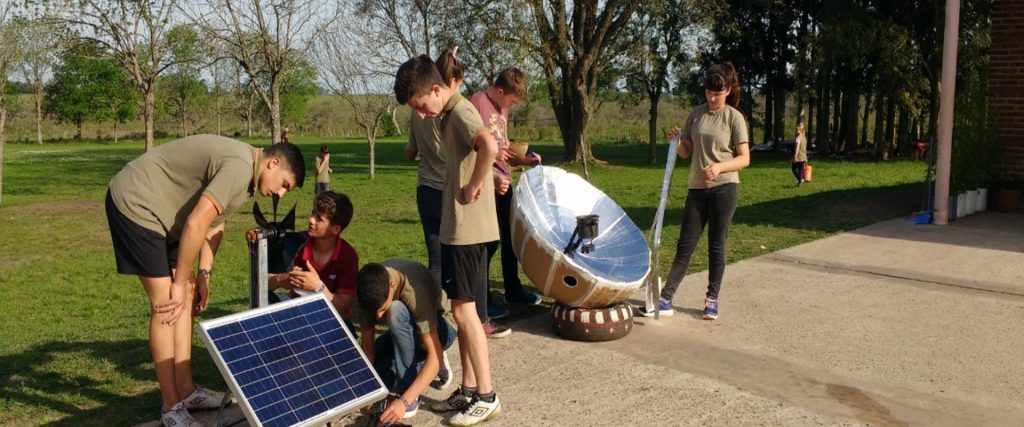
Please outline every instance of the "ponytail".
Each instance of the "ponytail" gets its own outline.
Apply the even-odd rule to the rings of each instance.
[[[442,78],[446,85],[451,85],[452,80],[460,82],[464,80],[464,69],[461,63],[456,56],[458,49],[458,45],[456,47],[442,51],[435,62],[436,67],[440,73]]]

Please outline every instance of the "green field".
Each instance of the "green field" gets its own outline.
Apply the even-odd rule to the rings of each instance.
[[[3,205],[0,210],[0,324],[6,325],[0,339],[0,425],[127,425],[156,419],[160,401],[147,343],[148,302],[136,278],[116,275],[102,202],[107,183],[123,164],[142,153],[142,142],[124,140],[120,143],[8,144],[4,158]],[[740,205],[730,231],[729,260],[735,262],[883,220],[906,215],[920,208],[925,164],[912,162],[862,163],[813,159],[815,180],[795,189],[786,155],[756,153],[751,168],[742,172]],[[362,263],[392,257],[427,259],[415,204],[416,165],[402,158],[403,139],[378,141],[376,179],[368,179],[368,148],[364,142],[306,138],[297,141],[311,157],[322,142],[331,145],[334,190],[348,193],[355,206],[355,217],[343,236],[358,250]],[[650,228],[657,205],[664,166],[646,165],[646,145],[598,143],[593,153],[609,165],[591,167],[591,182],[618,202],[643,231]],[[244,208],[230,223],[217,260],[209,310],[202,318],[209,319],[244,310],[248,302],[248,257],[243,234],[254,225],[249,208]],[[665,270],[672,257],[680,223],[688,164],[680,164],[666,219],[661,257]],[[216,390],[224,390],[224,383],[197,337],[193,363],[197,381]],[[297,204],[298,224],[303,227],[311,205],[313,186],[310,178],[305,187],[283,199],[282,209]],[[555,164],[562,154],[561,144],[533,142],[531,148],[541,153],[548,164]],[[705,270],[707,258],[701,243],[690,272]],[[542,312],[547,306],[514,310],[513,319]],[[493,290],[502,288],[496,264],[491,274]],[[579,174],[578,165],[564,166]],[[268,211],[269,200],[259,202]]]

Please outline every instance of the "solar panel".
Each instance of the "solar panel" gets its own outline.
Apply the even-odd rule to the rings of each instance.
[[[388,392],[337,313],[321,293],[199,323],[204,342],[251,425],[256,426],[301,426],[321,424],[383,398]]]

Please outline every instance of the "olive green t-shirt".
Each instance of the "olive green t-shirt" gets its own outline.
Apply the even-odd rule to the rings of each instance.
[[[437,329],[438,313],[443,311],[441,286],[434,280],[430,270],[418,262],[404,259],[390,259],[380,262],[388,271],[392,278],[397,278],[399,282],[400,293],[396,297],[396,301],[401,301],[409,310],[416,325],[421,334],[425,335],[432,331]],[[357,306],[356,315],[362,329],[366,329],[368,325],[376,324],[376,313]]]
[[[440,146],[441,136],[439,120],[434,118],[421,118],[417,112],[413,111],[410,123],[409,138],[406,148],[414,150],[418,153],[419,158],[418,179],[417,185],[423,185],[438,190],[443,190],[445,171],[445,162]]]
[[[463,197],[461,189],[470,181],[477,158],[474,142],[474,138],[484,127],[481,117],[473,105],[459,94],[455,93],[445,106],[441,116],[442,150],[446,163],[446,178],[444,183],[442,201],[442,218],[439,236],[441,243],[452,245],[467,245],[491,242],[499,240],[499,234],[496,213],[494,192],[493,173],[489,167],[482,186],[482,196],[472,203],[467,204]]]
[[[740,183],[739,175],[737,171],[721,173],[715,181],[706,181],[701,171],[705,167],[713,163],[720,163],[733,159],[737,152],[737,145],[748,143],[747,124],[741,112],[728,105],[717,111],[710,111],[706,102],[692,110],[687,119],[682,132],[682,136],[691,139],[693,147],[688,185],[689,189],[706,189],[729,183]]]
[[[128,163],[110,182],[109,189],[114,204],[122,214],[137,224],[165,236],[170,242],[179,240],[184,224],[201,196],[205,193],[216,206],[219,213],[211,226],[219,225],[239,209],[253,193],[258,177],[258,165],[261,151],[243,142],[215,135],[195,135],[169,142],[154,148]]]
[[[800,161],[807,162],[807,145],[806,138],[801,135],[797,136],[796,140],[799,145],[797,149],[796,157],[796,161]]]
[[[325,166],[321,173],[320,169],[321,165],[326,161],[322,155],[317,155],[315,159],[316,167],[317,174],[315,183],[330,183],[330,169],[329,164]]]

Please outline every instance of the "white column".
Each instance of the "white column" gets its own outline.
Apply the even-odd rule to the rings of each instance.
[[[949,214],[949,186],[950,178],[953,119],[955,100],[955,84],[960,0],[946,0],[942,64],[940,88],[940,105],[938,127],[938,154],[936,166],[935,199],[933,223],[939,225],[947,225]]]

